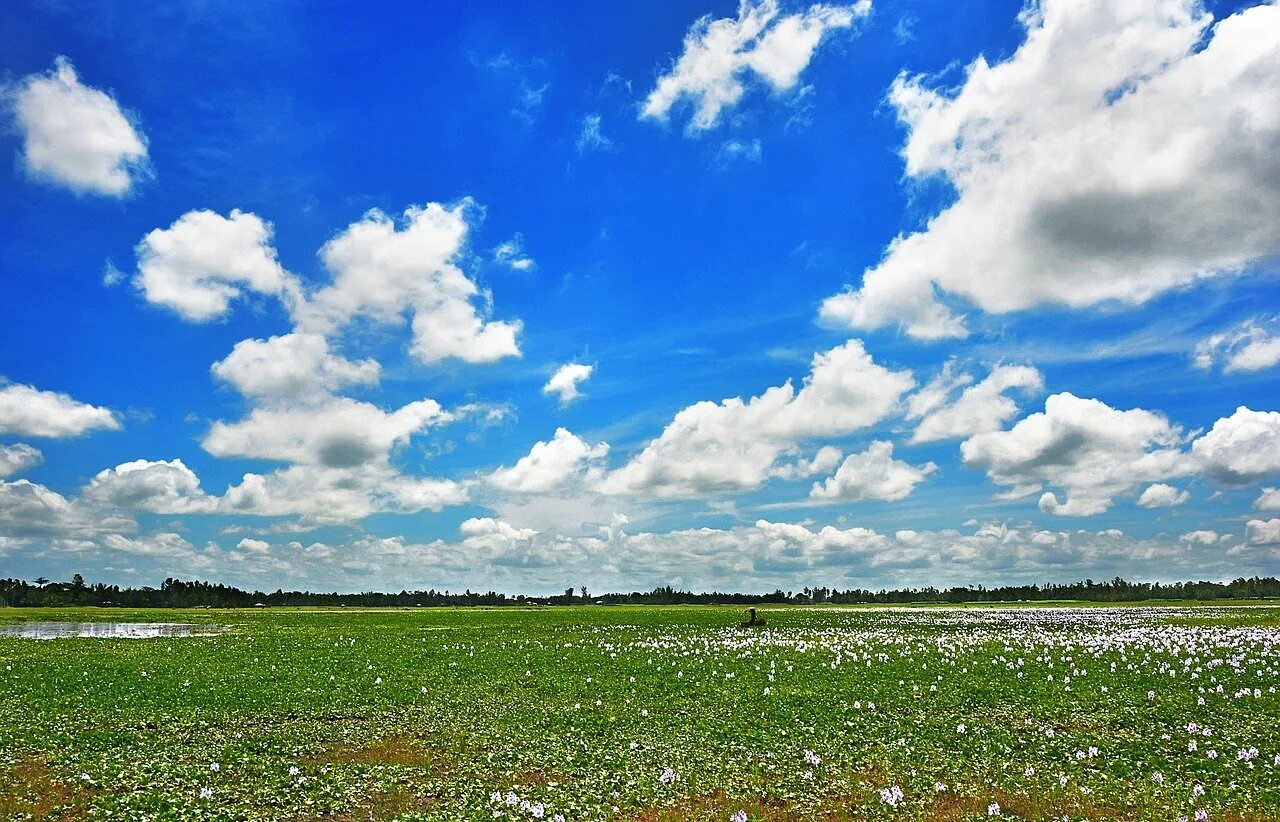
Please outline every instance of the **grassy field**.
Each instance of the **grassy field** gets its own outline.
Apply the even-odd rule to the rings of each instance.
[[[0,638],[0,818],[251,819],[956,819],[988,817],[1126,819],[1280,819],[1280,606],[1095,608],[801,608],[766,610],[767,626],[741,629],[742,609],[698,607],[598,607],[521,610],[0,611],[0,623],[33,620],[165,621],[231,626],[217,637],[133,640]]]

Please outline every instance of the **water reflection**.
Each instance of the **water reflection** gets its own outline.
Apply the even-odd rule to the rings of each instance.
[[[19,624],[0,626],[0,637],[17,637],[44,640],[64,638],[130,639],[200,637],[213,636],[226,630],[226,626],[173,623],[56,622],[27,622]]]

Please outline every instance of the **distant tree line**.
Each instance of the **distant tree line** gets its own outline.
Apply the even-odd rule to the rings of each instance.
[[[0,604],[23,607],[71,606],[164,607],[247,607],[264,606],[449,607],[596,604],[721,604],[738,605],[826,603],[843,604],[955,603],[1072,600],[1098,602],[1128,602],[1148,600],[1236,600],[1280,598],[1280,579],[1273,577],[1238,578],[1230,582],[1192,581],[1167,584],[1129,582],[1119,577],[1099,583],[1089,579],[1077,583],[988,587],[983,585],[942,589],[930,587],[887,590],[814,588],[758,594],[682,591],[666,585],[647,592],[589,594],[586,588],[566,588],[562,595],[542,597],[486,592],[417,591],[348,593],[296,591],[252,592],[216,583],[167,578],[159,588],[88,584],[79,573],[68,582],[52,582],[42,577],[29,582],[18,579],[0,579]]]

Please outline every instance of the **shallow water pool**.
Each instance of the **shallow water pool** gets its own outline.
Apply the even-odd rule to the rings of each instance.
[[[132,639],[202,637],[214,636],[227,630],[225,626],[176,623],[75,622],[27,622],[18,624],[0,626],[0,637],[16,637],[43,640],[66,638]]]

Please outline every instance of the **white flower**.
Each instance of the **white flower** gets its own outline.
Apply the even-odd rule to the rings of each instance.
[[[997,816],[1001,816],[1001,809],[999,803],[994,802],[989,804],[987,810],[987,816],[992,817]]]
[[[898,785],[893,785],[880,790],[879,794],[882,801],[891,806],[897,806],[905,797],[903,792]]]
[[[677,779],[676,775],[673,769],[669,767],[665,767],[658,778],[663,784],[671,784]]]

